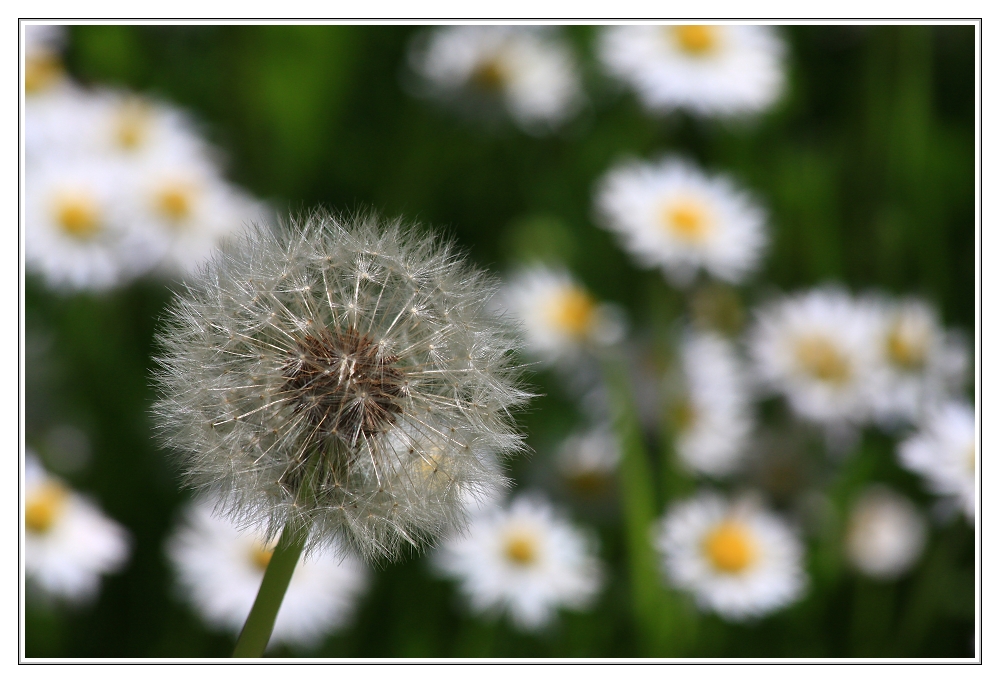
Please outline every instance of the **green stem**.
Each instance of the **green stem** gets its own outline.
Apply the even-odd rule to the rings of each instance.
[[[255,601],[242,630],[233,653],[233,657],[261,657],[269,641],[277,614],[308,536],[308,529],[289,524],[285,528],[269,562]]]

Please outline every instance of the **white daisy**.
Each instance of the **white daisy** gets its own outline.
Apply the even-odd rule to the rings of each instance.
[[[162,154],[135,167],[134,192],[125,199],[133,224],[153,240],[162,241],[167,245],[164,258],[160,265],[169,272],[181,274],[192,271],[202,264],[225,237],[236,234],[252,222],[260,222],[263,217],[263,207],[243,192],[220,177],[215,167],[200,155],[182,153],[175,155]]]
[[[922,552],[926,539],[926,525],[916,507],[909,499],[883,486],[873,485],[863,492],[852,505],[846,533],[845,545],[848,558],[859,571],[876,579],[893,579],[901,575],[911,568]]]
[[[784,45],[772,27],[729,25],[661,25],[607,27],[600,36],[598,52],[608,71],[634,88],[643,104],[651,111],[661,113],[681,108],[700,116],[752,114],[767,108],[779,97],[784,85],[783,57]]]
[[[558,608],[583,609],[595,596],[601,584],[601,570],[588,537],[561,518],[546,501],[522,495],[505,508],[486,513],[475,519],[467,534],[447,540],[434,557],[435,566],[444,573],[460,581],[460,588],[477,612],[507,611],[515,625],[525,630],[537,630],[552,621]]]
[[[588,431],[571,435],[562,443],[557,454],[557,468],[572,489],[586,495],[598,495],[607,491],[612,485],[620,457],[620,450],[617,439],[608,426],[598,426]]]
[[[186,509],[183,523],[168,540],[167,553],[176,572],[183,595],[206,621],[215,628],[239,634],[254,602],[273,549],[262,544],[252,532],[240,533],[229,520],[214,515],[214,500],[203,499],[194,502]],[[353,557],[338,559],[333,549],[305,554],[298,562],[276,618],[270,644],[283,643],[309,648],[318,645],[324,636],[350,619],[359,596],[368,583],[367,569]]]
[[[96,120],[99,114],[97,101],[92,93],[67,80],[56,87],[50,87],[25,99],[24,108],[25,115],[24,138],[26,167],[30,175],[34,165],[55,159],[63,160],[72,159],[88,153]]]
[[[899,445],[898,452],[899,461],[904,467],[921,475],[932,492],[955,499],[971,522],[975,520],[976,500],[976,439],[975,416],[972,406],[966,403],[950,402],[940,406],[929,412],[920,431]]]
[[[882,422],[891,423],[901,421],[916,422],[921,413],[960,390],[968,367],[968,359],[962,340],[956,335],[947,333],[942,329],[935,311],[923,301],[910,299],[898,303],[881,300],[874,302],[880,313],[877,344],[881,360],[878,377],[873,379],[879,385],[873,393],[873,405],[876,417]]]
[[[770,613],[797,600],[805,590],[807,578],[802,568],[802,544],[787,523],[779,517],[763,510],[748,498],[731,504],[715,493],[705,492],[696,497],[673,505],[660,522],[655,541],[662,558],[663,568],[669,581],[678,588],[691,592],[701,608],[716,612],[726,619],[741,620]]]
[[[130,220],[119,199],[122,188],[130,183],[128,169],[121,164],[96,158],[54,159],[32,167],[26,183],[25,232],[25,259],[27,268],[40,273],[51,286],[73,289],[106,289],[144,272],[160,258],[167,246],[164,240],[153,239]]]
[[[128,535],[124,528],[104,515],[94,503],[67,487],[62,481],[47,474],[33,454],[28,451],[25,458],[24,558],[26,578],[46,593],[72,602],[81,603],[94,599],[98,591],[101,575],[118,571],[130,555]]]
[[[500,294],[497,305],[504,308],[523,323],[527,339],[526,350],[545,362],[554,363],[576,360],[585,351],[616,343],[623,335],[622,316],[616,307],[598,303],[589,292],[566,271],[539,265],[523,270],[514,276]]]
[[[770,389],[784,394],[795,412],[808,419],[834,426],[859,421],[868,418],[879,351],[875,344],[878,316],[871,307],[857,302],[840,289],[824,288],[795,295],[774,302],[757,311],[755,323],[749,338],[750,350],[760,378]]]
[[[599,220],[622,239],[626,248],[642,265],[660,267],[669,280],[680,287],[689,284],[701,267],[712,276],[728,282],[741,282],[756,268],[767,241],[764,213],[754,200],[724,175],[707,176],[690,163],[675,158],[667,158],[655,163],[630,161],[613,168],[599,181],[596,191],[596,208]]]
[[[730,474],[739,466],[752,426],[745,374],[732,344],[721,337],[711,333],[692,333],[685,338],[680,351],[684,390],[675,393],[668,406],[675,435],[675,448],[680,461],[691,471],[716,476]]]
[[[24,27],[24,83],[26,96],[33,97],[45,93],[66,83],[67,79],[60,56],[65,40],[65,26],[29,24]]]
[[[430,94],[443,99],[452,99],[480,111],[502,106],[520,127],[530,133],[544,132],[563,122],[578,109],[582,94],[574,58],[568,47],[543,28],[503,26],[449,26],[421,35],[411,48],[409,58],[412,69],[425,81]]]

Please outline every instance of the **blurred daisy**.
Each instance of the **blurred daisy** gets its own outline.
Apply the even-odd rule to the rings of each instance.
[[[540,499],[523,496],[516,499],[505,509],[498,509],[482,515],[475,520],[466,535],[447,540],[433,559],[436,567],[445,574],[459,580],[461,589],[477,612],[508,612],[514,624],[525,630],[537,630],[552,621],[558,608],[583,609],[595,598],[601,582],[601,570],[587,537],[558,515],[548,503]]]
[[[582,94],[573,53],[547,29],[536,27],[488,26],[449,26],[421,35],[411,48],[409,58],[411,67],[424,81],[429,94],[485,113],[503,107],[520,127],[530,133],[542,133],[565,121],[578,108]]]
[[[123,209],[118,193],[131,182],[127,169],[120,164],[94,159],[54,159],[33,167],[26,181],[25,234],[25,258],[27,269],[40,273],[52,287],[100,290],[108,288],[145,271],[163,255],[166,243],[139,231]]]
[[[885,487],[873,485],[861,494],[851,508],[845,543],[848,559],[860,572],[877,579],[893,579],[901,575],[911,568],[922,552],[926,538],[925,523],[915,505],[903,496]]]
[[[613,168],[599,181],[596,191],[596,209],[600,221],[622,239],[626,248],[642,265],[660,267],[673,285],[684,286],[691,283],[699,268],[703,268],[713,277],[729,282],[741,282],[756,268],[767,241],[764,213],[754,200],[725,176],[707,176],[690,163],[677,159],[667,158],[656,163],[630,161]]]
[[[929,412],[919,432],[900,444],[898,451],[899,462],[906,468],[922,476],[932,492],[953,498],[961,507],[970,521],[975,521],[976,493],[975,483],[976,473],[976,445],[975,416],[972,406],[965,403],[949,402]]]
[[[616,26],[605,28],[598,43],[598,53],[609,72],[634,88],[643,104],[651,111],[661,113],[681,108],[700,116],[752,114],[767,108],[779,97],[784,85],[783,61],[784,45],[772,27],[729,25],[677,25]]]
[[[761,509],[748,498],[731,504],[715,493],[705,492],[692,499],[673,505],[660,522],[656,540],[667,578],[675,587],[691,592],[702,609],[713,611],[729,620],[742,620],[767,614],[798,600],[806,586],[806,576],[802,568],[802,545],[790,527],[779,517]]]
[[[600,303],[565,270],[534,266],[515,275],[501,293],[498,303],[523,323],[527,338],[526,347],[528,352],[550,363],[575,360],[587,350],[616,343],[623,335],[622,315],[615,306]]]
[[[879,376],[872,381],[878,382],[878,389],[873,392],[874,412],[879,421],[892,423],[902,420],[916,422],[922,412],[960,390],[968,365],[968,359],[961,339],[944,331],[933,309],[921,300],[912,299],[901,302],[878,301],[874,303],[880,313],[877,344],[880,351]]]
[[[675,448],[680,461],[691,471],[714,476],[726,475],[734,471],[740,463],[752,426],[749,408],[749,399],[744,372],[731,344],[715,334],[701,333],[687,336],[681,347],[681,363],[684,391],[675,393],[669,401],[668,408],[675,437]]]
[[[174,156],[163,155],[136,167],[135,192],[127,199],[131,222],[152,240],[164,242],[167,246],[161,266],[170,272],[183,273],[192,271],[204,262],[223,238],[241,231],[250,223],[263,217],[263,206],[219,176],[216,168],[202,157],[184,153]]]
[[[67,80],[60,56],[65,40],[65,26],[29,24],[24,28],[24,86],[26,96],[35,96],[52,90],[66,83]]]
[[[557,456],[557,468],[568,484],[574,491],[587,496],[597,496],[606,492],[612,487],[620,456],[617,439],[607,426],[600,426],[585,432],[574,434],[567,438],[560,447]]]
[[[25,457],[24,555],[26,579],[45,593],[71,602],[82,603],[93,599],[98,592],[101,575],[118,571],[130,555],[128,535],[124,528],[104,515],[94,503],[68,488],[62,481],[47,474],[30,450]]]
[[[213,514],[214,502],[206,499],[193,502],[186,510],[183,523],[168,540],[167,553],[177,575],[183,594],[209,625],[238,635],[254,602],[273,551],[273,546],[262,544],[251,532],[241,533],[227,520]],[[307,554],[299,560],[278,613],[270,643],[283,643],[308,648],[318,645],[327,634],[350,619],[359,595],[367,585],[368,579],[364,566],[353,557],[337,558],[334,551],[325,550]]]
[[[873,382],[880,350],[875,342],[878,317],[873,308],[858,303],[842,290],[827,288],[787,297],[758,310],[749,341],[751,353],[760,377],[769,388],[785,395],[794,411],[805,418],[829,425],[843,424],[864,419],[869,415]]]

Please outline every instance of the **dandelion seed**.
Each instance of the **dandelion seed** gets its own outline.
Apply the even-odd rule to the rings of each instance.
[[[600,35],[598,53],[608,71],[634,88],[644,106],[654,113],[664,113],[677,109],[685,109],[698,116],[731,116],[757,113],[771,105],[781,93],[784,85],[783,60],[784,46],[772,27],[728,25],[609,26]]]
[[[806,588],[806,576],[802,568],[802,545],[786,523],[774,514],[765,511],[754,501],[746,498],[731,504],[715,493],[704,492],[694,498],[673,505],[660,522],[655,541],[662,558],[664,572],[672,584],[693,594],[699,606],[730,620],[738,621],[765,615],[798,600]]]
[[[251,608],[272,553],[272,545],[251,532],[241,533],[231,522],[214,515],[216,501],[204,499],[191,504],[184,512],[182,523],[168,540],[167,551],[184,596],[211,626],[238,634]],[[348,623],[360,594],[369,582],[364,565],[355,558],[332,549],[300,559],[275,621],[272,643],[283,643],[308,648],[316,646],[327,633]]]
[[[434,557],[435,566],[443,573],[460,581],[460,588],[476,612],[507,612],[516,626],[525,630],[537,630],[552,622],[558,608],[583,609],[593,600],[601,584],[601,570],[588,538],[559,516],[546,501],[523,495],[511,502],[508,508],[485,513],[476,519],[466,535],[448,540]]]
[[[157,414],[167,444],[181,452],[188,484],[218,494],[222,511],[243,527],[260,525],[270,541],[289,523],[310,530],[309,547],[337,542],[371,560],[395,557],[404,543],[417,546],[465,520],[467,496],[484,495],[507,484],[498,467],[503,457],[521,448],[521,437],[512,424],[511,411],[530,396],[519,388],[510,352],[518,345],[505,321],[484,309],[495,285],[483,274],[467,267],[447,244],[370,215],[343,219],[318,211],[275,234],[262,227],[230,243],[179,296],[162,333]]]
[[[60,480],[47,474],[30,450],[25,457],[24,559],[26,576],[30,584],[36,585],[46,594],[77,603],[92,601],[98,592],[101,575],[115,572],[123,566],[129,555],[128,533],[119,524],[108,518],[90,501],[69,488]]]
[[[864,491],[852,505],[846,533],[845,545],[848,558],[860,572],[877,579],[888,580],[896,578],[909,570],[919,557],[926,541],[926,525],[915,505],[908,499],[885,487],[874,485]]]

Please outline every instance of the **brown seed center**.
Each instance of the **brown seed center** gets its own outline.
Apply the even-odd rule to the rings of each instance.
[[[383,433],[391,426],[402,409],[401,400],[405,391],[405,375],[397,365],[398,357],[381,353],[378,343],[352,328],[345,331],[323,331],[317,334],[309,334],[299,341],[298,355],[287,362],[284,374],[286,381],[284,391],[290,395],[296,410],[308,413],[318,435],[338,437],[353,447],[360,441]]]

